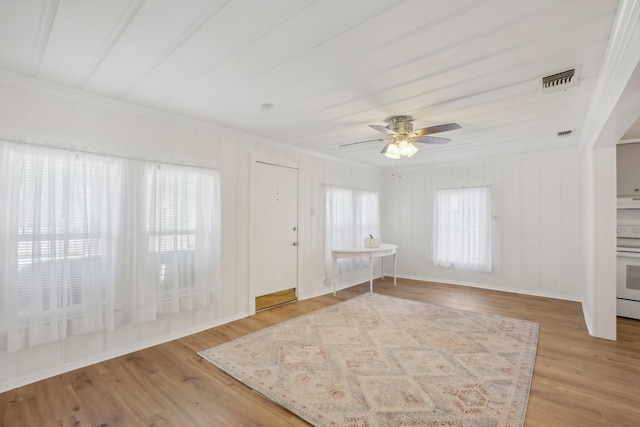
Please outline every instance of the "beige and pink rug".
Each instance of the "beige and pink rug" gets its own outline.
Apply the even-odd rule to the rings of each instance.
[[[315,426],[350,426],[355,427],[394,426],[523,426],[537,346],[538,325],[532,322],[459,310],[376,294],[366,294],[253,333],[198,353],[202,357],[261,394]]]

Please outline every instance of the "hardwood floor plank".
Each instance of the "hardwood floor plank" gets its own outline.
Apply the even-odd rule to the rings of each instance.
[[[196,352],[278,323],[368,292],[368,283],[339,291],[336,297],[328,295],[284,305],[260,312],[256,315],[180,339],[71,372],[0,394],[0,426],[20,427],[45,426],[154,426],[158,427],[179,426],[302,426],[309,425],[289,412],[259,395],[198,356]],[[525,424],[526,427],[605,426],[636,427],[640,415],[640,320],[618,319],[618,342],[599,339],[588,336],[580,303],[459,286],[399,279],[397,287],[388,279],[375,281],[374,290],[383,294],[461,309],[500,315],[537,322],[540,326],[538,348]]]

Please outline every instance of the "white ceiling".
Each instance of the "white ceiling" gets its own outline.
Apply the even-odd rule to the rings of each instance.
[[[0,0],[0,68],[110,97],[203,119],[333,157],[345,158],[380,167],[415,165],[438,161],[575,146],[586,115],[616,13],[618,0],[250,0]],[[453,139],[445,146],[420,144],[420,152],[410,159],[392,161],[379,154],[384,143],[375,142],[342,148],[338,145],[383,137],[368,127],[396,114],[412,114],[415,128],[457,121],[463,128],[437,135]],[[538,92],[538,78],[574,67],[579,69],[578,85],[564,91]],[[575,136],[561,139],[555,133],[576,128]],[[275,106],[269,110],[260,107],[265,103]]]

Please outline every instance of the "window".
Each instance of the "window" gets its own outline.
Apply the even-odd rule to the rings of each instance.
[[[379,195],[374,192],[332,187],[327,187],[325,198],[325,254],[327,277],[331,277],[332,261],[331,252],[333,248],[362,247],[364,238],[368,237],[370,234],[376,237],[380,237]],[[368,261],[360,259],[338,259],[338,274],[342,280],[347,279],[356,269],[368,266]]]
[[[211,252],[219,253],[219,245],[215,244],[219,229],[219,217],[206,214],[213,212],[213,205],[219,205],[217,193],[217,177],[211,171],[168,165],[146,165],[146,227],[148,242],[148,247],[154,267],[157,295],[161,311],[180,311],[180,305],[192,306],[197,302],[193,299],[206,297],[207,280],[210,280],[213,261],[209,257]]]
[[[467,270],[486,271],[491,271],[492,266],[491,223],[490,187],[442,189],[434,192],[433,265],[448,267],[452,266]]]
[[[200,168],[151,164],[147,162],[72,152],[58,149],[0,142],[0,196],[5,202],[0,206],[0,343],[6,342],[10,351],[65,338],[69,334],[79,334],[113,328],[117,323],[151,321],[159,313],[185,311],[208,305],[215,297],[218,287],[220,218],[219,179],[217,171]]]
[[[188,291],[192,288],[194,268],[194,257],[196,238],[196,230],[195,221],[196,215],[195,192],[196,177],[194,173],[183,172],[172,167],[159,167],[147,166],[147,180],[146,227],[148,235],[149,251],[156,254],[155,260],[156,281],[159,293],[179,292],[180,287]]]
[[[110,324],[109,308],[112,304],[112,291],[113,281],[111,260],[108,249],[112,244],[110,203],[107,195],[117,195],[116,184],[112,179],[118,166],[107,158],[76,154],[60,150],[8,145],[0,145],[0,195],[5,201],[0,213],[0,233],[3,237],[0,250],[0,292],[4,295],[0,299],[0,333],[6,333],[8,348],[15,349],[63,338],[69,333],[81,333],[99,330]]]

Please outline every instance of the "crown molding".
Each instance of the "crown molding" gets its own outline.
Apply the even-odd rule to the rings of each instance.
[[[34,90],[58,97],[95,106],[149,118],[161,120],[187,127],[215,132],[221,136],[237,143],[270,147],[320,159],[339,163],[365,170],[374,170],[379,171],[384,168],[331,156],[288,144],[283,142],[224,126],[210,121],[179,114],[118,99],[109,98],[102,95],[91,93],[83,90],[62,85],[0,68],[0,83]]]

